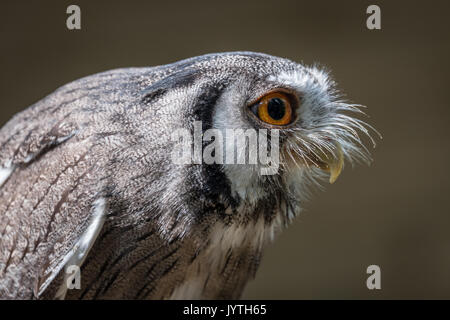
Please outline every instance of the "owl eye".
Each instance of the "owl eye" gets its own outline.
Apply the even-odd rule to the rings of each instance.
[[[257,102],[250,106],[250,110],[262,121],[272,125],[277,125],[281,126],[291,124],[293,117],[293,112],[291,104],[291,100],[287,93],[281,92],[274,92],[266,95],[259,99]]]

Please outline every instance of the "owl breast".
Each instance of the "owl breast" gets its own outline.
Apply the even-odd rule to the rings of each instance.
[[[234,299],[239,298],[248,280],[253,278],[260,261],[262,248],[271,236],[273,226],[268,227],[261,218],[259,221],[246,225],[227,225],[219,221],[214,224],[205,238],[189,236],[181,240],[168,242],[161,238],[157,231],[147,227],[137,228],[139,230],[124,230],[118,238],[114,231],[105,231],[99,238],[92,251],[92,255],[86,261],[81,271],[81,289],[68,290],[66,299],[215,299]]]

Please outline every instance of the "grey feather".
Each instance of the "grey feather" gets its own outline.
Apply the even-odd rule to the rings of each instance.
[[[309,68],[288,60],[257,53],[236,52],[206,55],[159,67],[119,69],[90,76],[66,85],[17,115],[0,130],[0,168],[0,216],[0,297],[28,299],[64,297],[92,299],[97,298],[157,299],[180,298],[239,298],[248,280],[254,277],[265,245],[272,240],[274,234],[299,213],[309,185],[324,176],[320,169],[301,164],[288,165],[287,157],[316,145],[326,148],[329,137],[341,143],[346,160],[370,159],[356,132],[368,133],[365,124],[341,113],[358,109],[341,101],[328,74],[316,68]],[[204,128],[258,128],[245,113],[246,103],[275,88],[285,88],[297,93],[303,99],[297,124],[281,133],[285,149],[281,173],[270,177],[255,175],[253,167],[232,165],[177,165],[171,160],[172,132],[182,127],[192,131],[194,121],[202,121]],[[82,289],[59,292],[65,285],[65,269],[70,261],[81,266]],[[104,201],[101,214],[98,210],[99,201]]]

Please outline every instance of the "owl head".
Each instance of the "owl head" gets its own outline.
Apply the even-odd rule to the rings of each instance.
[[[363,114],[358,105],[346,103],[342,100],[335,83],[326,71],[316,66],[310,67],[284,59],[264,54],[248,52],[234,52],[208,55],[180,62],[173,67],[170,83],[180,83],[192,98],[185,101],[184,117],[186,121],[182,131],[176,131],[175,141],[179,141],[179,135],[188,135],[187,152],[184,160],[186,165],[201,164],[208,173],[219,179],[206,180],[211,182],[210,189],[227,189],[228,215],[242,217],[246,220],[257,212],[268,210],[271,217],[280,216],[285,223],[300,212],[302,202],[309,193],[310,186],[317,185],[324,179],[335,182],[342,170],[346,161],[351,164],[357,161],[370,163],[371,158],[360,137],[361,132],[375,144],[369,133],[370,126],[351,114]],[[184,158],[176,152],[173,161]],[[176,95],[172,99],[184,99]],[[245,210],[236,210],[240,207]]]

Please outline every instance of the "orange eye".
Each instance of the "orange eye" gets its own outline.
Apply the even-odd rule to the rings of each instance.
[[[250,107],[251,111],[261,120],[269,124],[273,125],[277,125],[281,126],[291,124],[293,116],[293,111],[291,105],[291,100],[287,94],[283,92],[274,92],[270,93],[263,97]]]

